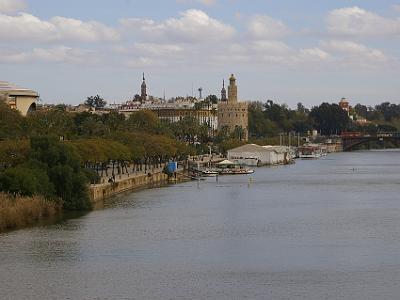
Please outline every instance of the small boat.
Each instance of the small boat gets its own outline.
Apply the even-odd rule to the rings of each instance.
[[[253,174],[255,170],[248,169],[244,167],[238,163],[229,161],[230,160],[225,160],[217,164],[218,168],[218,173],[221,175],[240,175]]]
[[[322,146],[323,145],[317,144],[306,144],[300,147],[299,148],[299,158],[304,159],[318,159],[327,154],[326,153],[326,152]]]
[[[202,176],[207,177],[215,177],[219,174],[218,171],[210,170],[203,170],[202,172]]]
[[[219,172],[220,175],[245,175],[252,174],[256,171],[250,169],[232,168],[230,169],[224,169]]]

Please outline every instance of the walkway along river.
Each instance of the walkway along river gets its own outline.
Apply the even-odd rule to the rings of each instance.
[[[321,160],[299,161],[294,165],[257,169],[249,186],[249,176],[221,176],[218,183],[214,177],[203,183],[191,182],[117,196],[106,202],[107,209],[97,210],[79,218],[65,220],[57,224],[0,234],[0,299],[297,299],[397,299],[400,292],[400,151],[373,151],[333,154]]]

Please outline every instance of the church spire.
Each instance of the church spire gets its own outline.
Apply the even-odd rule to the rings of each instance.
[[[225,86],[225,82],[223,79],[223,86],[221,92],[221,101],[225,101],[227,100],[227,96]]]
[[[147,99],[147,86],[145,80],[145,75],[143,72],[143,81],[141,87],[141,99],[142,103],[146,101]]]

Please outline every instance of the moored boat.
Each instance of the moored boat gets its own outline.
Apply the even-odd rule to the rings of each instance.
[[[219,174],[222,175],[243,175],[252,174],[256,171],[249,169],[237,168],[239,169],[226,169],[220,170]]]
[[[224,161],[217,164],[218,169],[218,173],[221,175],[240,175],[253,174],[255,171],[244,167],[241,165],[237,163],[232,162],[228,160],[224,160]]]
[[[212,170],[203,170],[202,172],[202,176],[207,177],[216,177],[219,173],[218,171]]]

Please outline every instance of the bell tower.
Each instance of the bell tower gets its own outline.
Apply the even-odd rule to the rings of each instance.
[[[227,101],[227,93],[225,87],[225,80],[223,80],[223,86],[221,92],[221,101]]]
[[[237,91],[236,79],[234,75],[232,73],[230,78],[230,80],[229,78],[230,83],[228,87],[228,102],[231,103],[237,103],[238,100]]]
[[[147,86],[145,80],[145,76],[143,72],[143,81],[141,85],[141,100],[143,104],[147,99]]]

